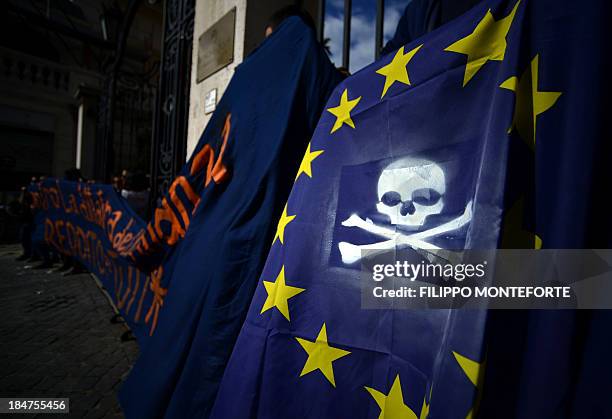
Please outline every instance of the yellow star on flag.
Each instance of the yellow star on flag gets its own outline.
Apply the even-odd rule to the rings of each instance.
[[[396,377],[388,394],[385,394],[379,391],[369,387],[364,387],[374,399],[381,410],[378,419],[417,419],[417,415],[404,403],[402,391],[399,374]]]
[[[470,410],[466,416],[466,419],[472,419],[479,406],[482,395],[482,387],[484,376],[485,362],[479,363],[464,356],[454,351],[453,350],[453,355],[461,368],[472,384],[476,387],[477,391],[476,399],[474,405]]]
[[[496,22],[490,9],[486,12],[485,16],[481,19],[472,33],[448,46],[445,51],[455,52],[467,55],[467,62],[464,75],[463,86],[465,87],[469,81],[473,78],[477,71],[489,61],[503,61],[507,45],[506,38],[516,13],[521,0],[519,0],[509,15]]]
[[[307,353],[308,357],[304,366],[301,372],[300,377],[316,370],[320,370],[327,380],[335,387],[335,380],[333,368],[333,362],[351,353],[335,347],[329,346],[328,341],[326,327],[324,322],[316,339],[312,342],[301,338],[295,338],[298,342]]]
[[[500,85],[500,87],[515,92],[516,96],[512,125],[509,132],[515,127],[521,137],[530,147],[534,148],[536,139],[536,122],[537,116],[543,113],[552,107],[556,102],[562,93],[558,92],[538,91],[539,54],[532,59],[530,66],[523,73],[519,79],[515,76],[509,78]]]
[[[348,89],[345,89],[341,96],[340,102],[338,106],[326,109],[327,111],[333,114],[337,118],[332,128],[330,133],[333,133],[342,127],[343,124],[346,124],[353,128],[355,128],[354,122],[352,121],[350,113],[358,104],[362,97],[360,96],[355,99],[349,100],[348,97]]]
[[[277,226],[277,230],[273,241],[273,245],[277,238],[278,238],[281,244],[284,244],[284,235],[285,229],[289,223],[295,219],[296,215],[287,215],[287,203],[284,208],[280,218]]]
[[[308,177],[312,178],[312,162],[320,155],[325,151],[322,150],[311,151],[311,144],[309,143],[306,150],[305,154],[301,163],[295,180],[297,180],[302,173],[306,174]]]
[[[427,396],[424,396],[420,414],[418,419],[426,419],[429,415],[430,406],[432,393],[433,389],[433,383],[430,388],[429,399],[429,403],[427,400]]]
[[[426,401],[426,400],[424,397],[423,403],[419,417],[419,419],[425,419],[429,416],[429,412],[430,406]]]
[[[388,90],[396,81],[407,85],[411,85],[407,69],[407,65],[413,57],[423,45],[421,44],[404,55],[404,48],[403,46],[398,50],[390,63],[377,70],[376,73],[385,76],[385,82],[381,96],[381,100],[384,97]]]
[[[288,300],[306,290],[305,289],[286,285],[284,266],[282,266],[280,271],[275,281],[276,282],[263,281],[264,286],[267,293],[268,294],[260,313],[261,314],[275,306],[283,316],[290,322],[290,318],[288,304]]]

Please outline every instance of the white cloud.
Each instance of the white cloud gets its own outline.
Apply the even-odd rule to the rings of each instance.
[[[331,51],[331,60],[336,66],[340,66],[342,63],[342,53],[343,31],[343,21],[341,17],[332,15],[326,13],[324,25],[324,38],[329,38],[330,40],[329,44]]]
[[[374,18],[367,19],[363,14],[353,14],[351,21],[351,38],[350,61],[350,71],[354,72],[362,68],[374,60],[375,28]],[[339,67],[342,63],[343,29],[344,22],[342,16],[334,16],[327,14],[325,21],[325,37],[330,39],[329,45],[332,53],[331,60]]]
[[[400,18],[403,12],[404,5],[395,5],[386,7],[383,26],[384,30],[384,43],[391,39],[395,33],[396,28]]]
[[[350,71],[354,73],[374,61],[375,55],[375,16],[367,16],[360,13],[356,13],[352,15],[351,24],[351,39],[350,62]]]
[[[351,27],[350,71],[353,73],[373,62],[375,57],[375,15],[365,13],[357,8],[352,11]],[[331,59],[335,65],[340,66],[342,62],[343,28],[344,24],[342,15],[343,5],[343,0],[328,0],[324,26],[324,38],[330,38],[329,46],[332,54]],[[390,39],[395,32],[396,27],[404,8],[406,4],[389,4],[385,7],[384,26],[384,42]]]

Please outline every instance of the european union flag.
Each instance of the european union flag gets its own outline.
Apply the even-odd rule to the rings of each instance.
[[[612,69],[607,50],[610,34],[608,19],[612,11],[609,2],[591,1],[583,3],[540,1],[532,1],[526,4],[528,14],[522,26],[520,62],[524,64],[513,79],[506,79],[502,88],[515,96],[507,179],[505,225],[502,243],[506,248],[531,246],[552,249],[588,249],[611,248],[612,220],[609,215],[607,194],[602,192],[609,189],[612,146],[609,140],[607,111],[611,88],[608,75]],[[569,417],[592,418],[612,417],[612,359],[604,349],[612,345],[611,314],[605,310],[535,310],[522,312],[490,312],[487,321],[487,366],[481,411],[482,417],[517,418]]]
[[[593,181],[598,140],[597,121],[588,111],[591,97],[601,97],[593,88],[602,77],[601,69],[593,69],[600,57],[592,31],[602,27],[596,11],[603,5],[520,0],[482,2],[462,17],[397,50],[344,81],[331,96],[300,167],[248,315],[223,378],[211,416],[217,418],[281,418],[324,417],[377,418],[473,417],[487,391],[485,371],[512,364],[512,377],[527,378],[538,386],[523,387],[521,379],[513,382],[512,397],[493,387],[486,411],[492,416],[558,417],[550,407],[567,394],[567,387],[555,388],[555,379],[561,376],[564,386],[575,371],[552,355],[556,341],[565,361],[574,335],[529,324],[532,341],[522,347],[512,338],[523,339],[506,323],[490,322],[486,310],[366,310],[361,307],[359,264],[363,249],[395,249],[398,237],[415,249],[491,249],[519,242],[532,248],[586,245],[578,237],[595,234],[588,221],[589,191],[575,202],[563,190]],[[511,352],[495,344],[487,351],[487,328],[510,335],[496,342],[513,343]],[[530,312],[515,316],[524,325]],[[560,318],[551,313],[547,325]],[[494,380],[501,384],[505,378],[498,373]],[[529,410],[536,398],[539,410]],[[541,358],[549,362],[538,369]]]

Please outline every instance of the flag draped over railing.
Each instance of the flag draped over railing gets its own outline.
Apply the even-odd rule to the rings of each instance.
[[[610,401],[588,401],[589,384],[575,382],[578,376],[591,380],[598,362],[609,371],[610,364],[597,348],[612,338],[598,312],[593,323],[580,322],[577,313],[556,311],[497,313],[475,310],[367,310],[361,306],[360,260],[365,249],[394,249],[399,242],[416,249],[493,249],[499,246],[541,248],[597,246],[609,244],[610,222],[596,207],[604,201],[590,185],[604,185],[597,175],[605,172],[600,152],[611,148],[602,144],[600,110],[605,94],[597,89],[604,76],[601,52],[603,2],[582,3],[520,0],[485,1],[456,20],[386,56],[345,80],[332,94],[310,144],[279,224],[278,231],[248,313],[221,384],[211,418],[426,418],[474,417],[482,404],[485,417],[569,417],[587,409],[593,415],[610,411]],[[609,391],[611,380],[599,372],[598,382]],[[577,333],[581,323],[590,335]],[[595,361],[587,357],[599,353]]]

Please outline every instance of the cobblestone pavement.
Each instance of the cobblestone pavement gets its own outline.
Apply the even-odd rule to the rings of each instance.
[[[136,341],[121,342],[120,336],[127,330],[123,324],[113,324],[109,321],[115,312],[91,275],[83,274],[64,277],[60,274],[46,270],[35,270],[26,268],[26,264],[14,260],[19,254],[19,246],[1,245],[0,250],[0,397],[66,397],[70,399],[70,417],[101,418],[123,417],[116,395],[122,381],[126,376],[138,353]],[[23,418],[30,416],[21,414],[16,417]],[[41,419],[48,416],[40,414]]]

